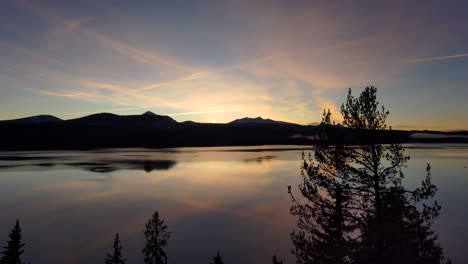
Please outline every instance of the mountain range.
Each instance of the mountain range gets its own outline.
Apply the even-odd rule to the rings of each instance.
[[[155,147],[210,146],[254,145],[276,145],[280,144],[303,145],[312,144],[320,130],[320,125],[302,125],[262,118],[241,118],[225,124],[199,123],[191,121],[179,122],[168,116],[156,114],[148,111],[140,115],[118,115],[110,113],[98,113],[74,119],[65,120],[49,115],[40,115],[11,120],[0,121],[0,149],[7,150],[32,149],[88,149],[92,148]],[[389,138],[396,139],[400,142],[468,142],[468,132],[409,131],[398,130],[379,135],[382,142],[387,142]],[[355,144],[355,136],[352,130],[336,125],[340,140],[345,140],[347,144]]]
[[[62,122],[65,122],[77,124],[100,125],[104,126],[107,125],[114,125],[123,124],[127,125],[131,123],[135,125],[139,123],[148,125],[148,124],[160,126],[174,126],[180,124],[198,124],[192,121],[187,121],[180,123],[168,116],[162,115],[158,115],[150,111],[148,111],[140,115],[120,115],[109,113],[98,113],[74,119],[67,120],[63,120],[57,117],[50,115],[39,115],[17,119],[0,121],[0,123],[18,124],[27,125]],[[268,119],[264,119],[260,117],[253,118],[245,117],[246,118],[237,119],[230,122],[227,124],[236,125],[242,125],[246,124],[253,125],[272,124],[295,125],[296,124]]]

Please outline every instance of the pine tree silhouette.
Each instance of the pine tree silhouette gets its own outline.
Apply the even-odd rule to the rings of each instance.
[[[2,257],[0,260],[0,264],[22,264],[21,257],[24,251],[22,248],[25,246],[25,243],[22,243],[21,226],[20,228],[19,220],[16,220],[16,224],[12,230],[9,234],[9,240],[4,248],[4,250],[2,253]]]
[[[172,233],[167,231],[167,226],[164,222],[164,220],[159,218],[159,214],[156,210],[155,212],[145,225],[146,229],[144,233],[146,240],[145,246],[143,250],[144,260],[145,264],[167,264],[167,256],[163,248],[167,246],[167,242]]]
[[[119,234],[117,233],[116,233],[113,244],[113,254],[107,254],[107,259],[105,260],[105,264],[124,264],[126,263],[126,259],[122,257],[122,247],[120,244],[121,240],[120,242]]]
[[[278,260],[276,256],[277,255],[273,255],[272,260],[272,264],[283,264],[283,261],[282,260]]]
[[[293,231],[291,238],[295,247],[293,251],[299,264],[320,263],[346,264],[351,263],[367,264],[376,263],[388,264],[393,263],[431,263],[438,264],[444,261],[443,252],[437,241],[437,236],[432,229],[433,220],[438,216],[441,208],[437,203],[431,201],[438,189],[431,182],[430,168],[428,164],[426,177],[419,188],[409,189],[403,185],[403,170],[410,157],[404,155],[404,146],[393,141],[386,122],[389,113],[384,107],[380,107],[376,95],[378,90],[374,87],[366,87],[359,97],[353,97],[350,88],[346,102],[341,107],[343,123],[348,138],[343,138],[343,128],[337,126],[331,120],[331,111],[324,112],[321,124],[322,133],[315,146],[314,155],[306,159],[304,153],[301,171],[303,180],[299,190],[306,200],[305,204],[297,201],[288,187],[293,203],[291,213],[298,217],[298,231]],[[350,138],[355,142],[353,146],[346,145]],[[381,144],[382,140],[386,140],[388,144]]]
[[[222,256],[220,254],[218,249],[217,255],[213,257],[213,259],[211,263],[209,264],[224,264],[223,259],[222,261]]]

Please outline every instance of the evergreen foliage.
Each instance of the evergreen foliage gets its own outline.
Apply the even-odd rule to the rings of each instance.
[[[214,256],[212,262],[209,264],[224,264],[222,257],[219,252],[220,251],[218,251],[216,256]]]
[[[321,263],[442,263],[444,258],[442,250],[437,241],[437,236],[431,229],[433,221],[439,214],[441,207],[435,202],[428,205],[426,201],[433,198],[438,189],[431,182],[430,168],[428,164],[426,177],[419,188],[411,190],[403,186],[403,169],[410,157],[404,155],[404,146],[391,142],[387,145],[378,144],[378,140],[387,130],[386,120],[389,113],[384,107],[380,107],[377,98],[377,88],[367,86],[358,98],[353,97],[350,89],[346,101],[342,106],[343,126],[352,130],[358,144],[354,146],[346,146],[340,136],[339,129],[331,119],[331,111],[324,112],[321,124],[322,132],[319,140],[314,148],[314,154],[306,158],[303,152],[302,173],[303,181],[299,188],[306,202],[300,202],[291,194],[293,201],[291,213],[298,217],[298,230],[292,232],[291,237],[294,247],[293,251],[299,264]]]
[[[126,263],[126,259],[122,257],[122,246],[119,244],[121,243],[118,232],[116,233],[113,244],[113,254],[107,254],[107,259],[105,260],[105,264],[124,264]]]
[[[283,264],[283,261],[282,260],[278,260],[275,254],[272,258],[272,263],[275,264]]]
[[[159,213],[156,211],[148,221],[145,225],[146,229],[145,229],[144,233],[146,240],[145,246],[143,250],[144,259],[144,263],[149,264],[167,264],[167,256],[163,248],[167,246],[167,242],[171,235],[171,233],[167,230],[168,228],[163,219],[159,219]]]
[[[4,251],[2,251],[2,256],[0,260],[0,264],[22,264],[21,256],[24,252],[23,248],[26,244],[22,242],[22,236],[21,232],[22,232],[19,222],[19,220],[16,220],[16,224],[12,230],[9,234],[9,239],[6,246],[4,247]]]

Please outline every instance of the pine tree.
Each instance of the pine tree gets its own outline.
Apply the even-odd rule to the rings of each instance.
[[[19,220],[16,220],[16,224],[12,230],[9,234],[9,240],[4,248],[4,250],[2,253],[2,258],[0,259],[0,263],[3,264],[22,264],[21,257],[25,250],[21,249],[25,246],[25,243],[22,243],[21,226],[20,228]]]
[[[293,253],[297,256],[297,264],[322,263],[349,263],[348,256],[352,250],[354,242],[349,238],[349,234],[356,228],[351,208],[355,206],[352,202],[350,189],[341,181],[335,179],[335,177],[344,177],[343,172],[339,172],[336,168],[341,166],[345,161],[344,149],[339,147],[327,149],[329,139],[333,131],[329,112],[324,112],[322,127],[325,140],[316,146],[316,160],[320,161],[314,165],[311,154],[306,160],[305,153],[302,154],[303,162],[301,169],[303,182],[300,186],[301,193],[310,203],[300,204],[290,192],[294,203],[290,213],[298,217],[298,231],[294,230],[290,236],[294,245]]]
[[[107,259],[105,260],[105,264],[124,264],[126,263],[126,259],[122,257],[122,247],[120,244],[121,240],[120,242],[119,234],[117,233],[116,233],[113,244],[113,254],[107,254]]]
[[[218,249],[217,255],[213,257],[213,259],[211,263],[209,264],[224,264],[223,259],[222,261],[222,256],[220,254]]]
[[[146,240],[145,246],[143,250],[144,260],[145,264],[167,264],[167,256],[163,248],[167,246],[167,242],[171,235],[171,233],[167,231],[167,226],[162,219],[159,218],[159,213],[156,211],[148,221],[145,225],[146,229],[144,233]]]
[[[275,254],[272,258],[272,264],[283,264],[283,261],[282,260],[278,260]]]
[[[417,206],[418,201],[427,199],[433,197],[436,191],[435,186],[430,183],[430,165],[428,164],[426,168],[426,178],[423,182],[421,187],[410,192],[406,190],[401,186],[395,186],[388,188],[383,199],[383,203],[385,207],[383,211],[384,239],[384,255],[388,257],[380,263],[422,263],[433,264],[441,263],[443,259],[443,252],[438,242],[438,236],[431,228],[433,221],[438,215],[441,208],[436,202],[433,206],[423,205],[420,211]],[[373,232],[372,225],[368,225],[368,229],[363,231],[363,245],[369,240],[373,241],[367,237]],[[362,250],[368,250],[365,246]]]
[[[357,99],[353,97],[350,89],[345,103],[341,108],[344,128],[348,128],[345,132],[331,121],[330,111],[324,113],[321,125],[322,130],[321,138],[315,146],[314,157],[304,158],[302,168],[303,182],[300,186],[301,193],[306,199],[306,203],[299,203],[291,193],[293,199],[292,214],[298,216],[298,232],[294,231],[291,236],[295,248],[294,252],[300,264],[311,263],[441,263],[443,259],[442,250],[437,242],[437,237],[431,229],[432,221],[439,215],[440,207],[436,202],[427,206],[424,201],[433,198],[437,189],[431,182],[429,165],[426,177],[421,187],[414,190],[407,189],[402,185],[403,169],[410,157],[405,156],[403,146],[391,141],[391,128],[387,130],[386,121],[389,113],[384,107],[380,107],[376,97],[377,88],[368,86]],[[382,140],[386,140],[389,144],[381,145]],[[348,146],[351,139],[355,145]]]

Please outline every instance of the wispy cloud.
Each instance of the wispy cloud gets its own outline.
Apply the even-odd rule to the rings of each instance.
[[[68,116],[81,114],[77,106],[91,102],[95,108],[110,112],[122,112],[135,113],[139,108],[205,121],[209,118],[224,121],[244,115],[257,115],[299,123],[308,123],[320,120],[322,109],[329,109],[339,118],[339,104],[345,96],[347,88],[359,89],[368,84],[383,88],[386,95],[401,92],[407,84],[422,94],[438,92],[438,87],[422,85],[414,88],[412,80],[400,85],[404,71],[421,67],[423,63],[467,58],[468,54],[453,41],[454,31],[464,31],[457,21],[433,21],[428,7],[401,3],[367,3],[365,10],[355,1],[298,2],[294,3],[263,1],[228,1],[217,4],[215,13],[209,5],[193,18],[189,14],[181,20],[169,16],[149,16],[139,9],[129,10],[117,5],[111,12],[104,10],[105,4],[92,10],[71,9],[66,5],[48,6],[46,2],[20,0],[27,13],[42,23],[39,31],[23,37],[32,41],[19,43],[14,39],[0,41],[2,73],[8,79],[3,86],[24,87],[47,98],[72,100],[77,109]],[[383,12],[370,13],[366,11],[374,8]],[[429,16],[418,17],[412,14],[420,14]],[[411,123],[407,121],[395,120],[400,123]],[[116,30],[117,24],[125,26]],[[342,89],[342,97],[336,98]],[[439,57],[433,54],[448,54]],[[228,28],[222,24],[230,22]],[[396,109],[402,102],[396,102]]]
[[[86,100],[95,101],[99,101],[99,97],[94,94],[82,92],[67,92],[51,91],[39,90],[35,90],[34,92],[45,95],[53,96],[58,97],[62,97],[71,99]]]
[[[464,58],[468,57],[468,53],[459,53],[461,54],[457,54],[442,56],[437,56],[424,58],[420,58],[409,60],[407,61],[410,63],[433,62],[432,61],[448,60],[455,59]]]
[[[88,27],[87,23],[95,19],[90,17],[76,18],[65,18],[53,12],[36,2],[25,0],[22,1],[23,5],[33,12],[35,14],[43,17],[52,21],[56,27],[63,29],[69,33],[81,34],[101,45],[129,58],[139,62],[151,65],[161,65],[187,72],[195,71],[195,69],[189,66],[179,62],[174,58],[151,51],[145,50],[128,44],[122,41],[117,40],[106,35],[93,30]]]
[[[192,72],[196,70],[196,69],[178,62],[174,59],[166,56],[138,48],[116,40],[105,35],[83,28],[79,31],[88,37],[94,40],[98,43],[134,60],[151,65],[156,66],[161,65],[184,71],[185,72]]]

